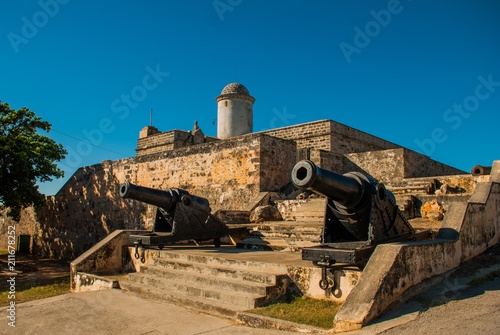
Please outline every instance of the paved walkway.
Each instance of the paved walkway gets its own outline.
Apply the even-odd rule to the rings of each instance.
[[[7,307],[0,308],[0,334],[68,334],[72,335],[107,334],[119,335],[162,334],[209,334],[225,335],[250,334],[283,335],[295,333],[264,329],[257,329],[239,325],[235,321],[206,315],[165,302],[151,301],[128,294],[120,290],[107,290],[95,292],[74,293],[16,305],[16,328],[8,326]],[[382,334],[386,335],[401,334],[409,335],[424,334],[455,335],[460,334],[498,334],[500,327],[500,277],[474,287],[467,286],[471,278],[479,278],[500,268],[500,243],[481,255],[465,263],[447,279],[409,302],[387,313],[379,320],[357,332],[343,333],[350,335]],[[239,252],[231,257],[249,257]],[[280,262],[297,261],[281,259]]]
[[[433,334],[446,335],[469,334],[499,334],[500,324],[500,277],[475,287],[461,288],[462,284],[456,279],[448,279],[435,287],[382,317],[378,324],[373,324],[354,334],[370,334],[397,335],[401,334],[410,335]],[[428,305],[440,304],[434,307]],[[350,335],[355,333],[345,333]]]
[[[136,335],[143,334],[213,334],[221,335],[252,334],[285,335],[294,333],[263,329],[256,329],[236,324],[234,321],[202,314],[167,303],[146,300],[117,290],[108,290],[96,292],[74,293],[16,305],[16,328],[9,327],[7,317],[1,317],[0,334],[69,334],[73,335],[84,334],[132,334]],[[382,334],[386,335],[401,334],[437,334],[441,335],[472,334],[497,334],[500,327],[500,279],[497,278],[479,286],[457,291],[452,291],[445,289],[453,286],[447,281],[433,289],[446,293],[442,295],[433,295],[434,302],[427,301],[425,295],[413,300],[388,314],[382,319],[360,331],[345,334]],[[449,300],[459,299],[440,306],[429,308],[425,307],[426,302],[434,303],[440,299],[443,303]]]
[[[94,334],[130,335],[146,334],[150,335],[163,334],[220,334],[287,334],[279,331],[261,330],[237,325],[233,321],[198,313],[167,303],[146,300],[126,293],[120,290],[105,290],[95,292],[73,293],[17,305],[16,312],[16,325],[15,329],[9,326],[7,317],[1,317],[0,334],[69,334],[74,335],[83,334],[87,335]]]

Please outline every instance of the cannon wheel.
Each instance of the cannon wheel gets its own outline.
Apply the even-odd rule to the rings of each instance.
[[[213,243],[214,241],[214,245],[217,249],[218,248],[221,246],[221,241],[220,237],[215,237]]]

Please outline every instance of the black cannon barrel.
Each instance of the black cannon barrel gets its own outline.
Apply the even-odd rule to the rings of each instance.
[[[174,199],[173,194],[168,191],[161,190],[135,185],[129,182],[124,182],[120,188],[120,196],[124,199],[130,199],[137,200],[143,202],[163,208],[167,210],[171,208],[175,203],[179,199]]]
[[[184,195],[189,196],[189,200],[198,204],[206,208],[206,210],[210,211],[209,201],[206,198],[190,195],[188,191],[175,188],[170,188],[165,190],[161,190],[135,185],[129,182],[124,182],[120,188],[120,196],[124,199],[132,199],[160,207],[168,211],[174,208],[176,203],[179,202]]]
[[[317,167],[311,160],[302,160],[295,165],[292,171],[292,183],[300,189],[308,189],[325,196],[347,207],[351,207],[359,203],[363,195],[364,186],[362,181],[354,175],[343,175],[324,169]]]

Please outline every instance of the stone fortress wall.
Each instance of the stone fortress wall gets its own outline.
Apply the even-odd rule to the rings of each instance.
[[[300,149],[310,148],[319,149],[342,154],[347,153],[400,148],[400,146],[366,133],[347,126],[331,120],[321,120],[313,122],[285,127],[272,130],[264,131],[268,135],[280,138],[293,140],[297,142],[297,148]]]
[[[220,210],[241,210],[258,197],[261,192],[277,192],[290,183],[291,171],[296,162],[302,159],[312,159],[318,166],[340,173],[359,171],[370,175],[382,181],[416,177],[463,174],[464,172],[434,161],[427,157],[379,138],[331,120],[322,120],[313,122],[222,139],[206,136],[196,124],[192,131],[175,130],[162,132],[151,126],[143,128],[137,143],[136,157],[113,161],[107,161],[78,169],[55,196],[47,197],[47,206],[35,210],[31,208],[24,210],[21,221],[17,226],[17,235],[30,235],[32,239],[32,251],[37,254],[55,258],[73,259],[116,229],[151,229],[154,216],[154,208],[136,201],[122,200],[119,196],[119,186],[126,181],[143,186],[161,189],[172,187],[185,189],[191,193],[209,199],[213,212]],[[13,223],[1,212],[0,221],[0,234],[6,233],[8,225]],[[0,249],[6,249],[5,241],[0,241]]]
[[[154,207],[136,201],[122,200],[119,195],[119,187],[126,180],[138,185],[161,189],[172,187],[185,189],[192,194],[208,198],[213,212],[222,209],[241,210],[262,191],[279,191],[280,187],[290,182],[290,175],[281,171],[291,171],[295,162],[295,143],[261,134],[250,134],[222,141],[201,144],[153,154],[114,161],[105,161],[100,164],[78,169],[56,195],[48,198],[48,206],[37,210],[30,209],[23,211],[21,223],[17,225],[17,235],[30,235],[33,239],[33,249],[35,253],[56,258],[74,258],[116,229],[151,229],[155,214]],[[4,223],[0,229],[7,231],[7,225],[12,223],[10,219],[2,216]]]

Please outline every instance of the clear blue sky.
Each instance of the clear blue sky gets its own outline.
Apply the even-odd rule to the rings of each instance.
[[[161,131],[176,129],[191,130],[196,119],[206,135],[216,136],[216,126],[212,125],[217,113],[216,97],[225,85],[235,81],[235,67],[237,67],[237,81],[245,85],[256,99],[254,106],[254,131],[326,119],[331,119],[425,154],[434,159],[467,171],[476,164],[489,165],[500,158],[499,140],[500,114],[500,1],[421,0],[381,1],[267,1],[245,0],[168,1],[20,0],[1,0],[0,7],[2,18],[0,29],[0,99],[16,109],[26,106],[54,125],[49,136],[66,147],[70,154],[60,165],[66,172],[65,180],[42,184],[40,188],[45,194],[55,194],[78,167],[134,156],[139,131],[148,124],[150,111],[153,107],[153,125]]]

